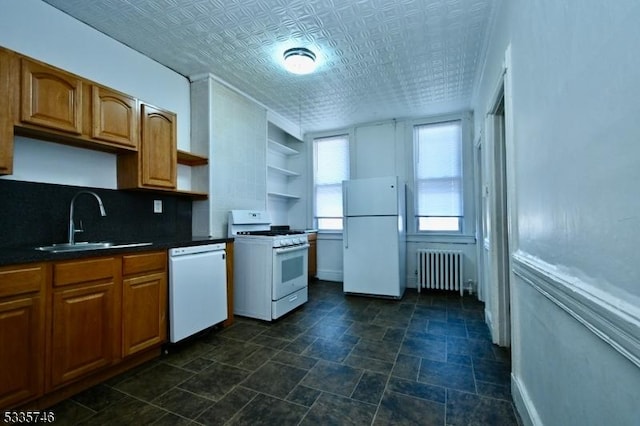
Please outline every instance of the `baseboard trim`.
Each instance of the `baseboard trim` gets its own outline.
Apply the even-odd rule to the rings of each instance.
[[[572,276],[568,277],[560,272],[554,267],[534,257],[520,251],[512,255],[514,273],[531,286],[578,321],[640,368],[640,308],[631,304],[608,293],[602,292],[576,277]]]
[[[523,384],[511,373],[511,389],[513,402],[518,413],[522,421],[523,426],[542,426],[543,424],[535,407]]]
[[[323,270],[319,270],[318,269],[317,274],[318,279],[328,281],[342,282],[343,280],[343,275],[342,271]]]
[[[497,340],[495,339],[494,338],[494,328],[491,311],[489,309],[488,310],[486,304],[485,307],[484,313],[485,319],[485,323],[487,324],[493,344],[497,344]]]

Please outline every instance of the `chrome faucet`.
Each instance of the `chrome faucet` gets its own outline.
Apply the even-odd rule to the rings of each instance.
[[[69,244],[71,245],[75,244],[75,234],[81,232],[85,231],[82,229],[76,229],[74,222],[74,202],[78,196],[84,193],[92,195],[95,197],[99,205],[100,211],[101,216],[107,216],[101,199],[95,192],[83,190],[75,194],[71,201],[70,206],[69,232],[68,233]]]

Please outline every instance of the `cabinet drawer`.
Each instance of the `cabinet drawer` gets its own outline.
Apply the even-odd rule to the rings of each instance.
[[[6,267],[0,268],[0,297],[2,297],[40,291],[45,279],[45,266],[41,264]]]
[[[53,282],[54,286],[62,286],[93,281],[109,279],[113,278],[116,274],[116,258],[102,258],[56,263],[54,267]]]
[[[138,254],[127,255],[123,256],[123,275],[131,275],[146,272],[159,270],[166,271],[167,263],[167,254],[165,250],[161,252],[157,252]]]

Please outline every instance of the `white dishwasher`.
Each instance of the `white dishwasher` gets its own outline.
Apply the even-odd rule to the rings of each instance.
[[[169,249],[169,321],[170,341],[174,343],[225,320],[228,318],[227,308],[226,265],[225,243],[210,244]]]

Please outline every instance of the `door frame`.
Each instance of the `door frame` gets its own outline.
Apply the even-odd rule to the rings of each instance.
[[[478,266],[477,289],[477,296],[480,301],[485,301],[487,293],[486,288],[487,283],[484,274],[484,252],[483,243],[485,238],[484,231],[484,206],[483,204],[485,196],[485,187],[484,172],[485,168],[484,161],[483,135],[481,133],[474,143],[474,149],[473,153],[474,163],[474,186],[476,209],[475,231],[476,235],[476,263]]]
[[[485,154],[489,156],[488,161],[490,176],[488,180],[491,211],[491,221],[489,259],[491,270],[487,296],[490,300],[491,332],[493,342],[501,346],[512,346],[512,340],[517,340],[517,336],[512,332],[514,324],[512,310],[513,302],[511,285],[516,281],[511,264],[511,259],[518,246],[516,231],[517,227],[515,165],[515,154],[511,66],[511,45],[507,45],[501,74],[487,108],[485,124],[487,147]],[[497,167],[504,167],[503,173],[497,173]],[[499,212],[505,212],[504,218]]]

